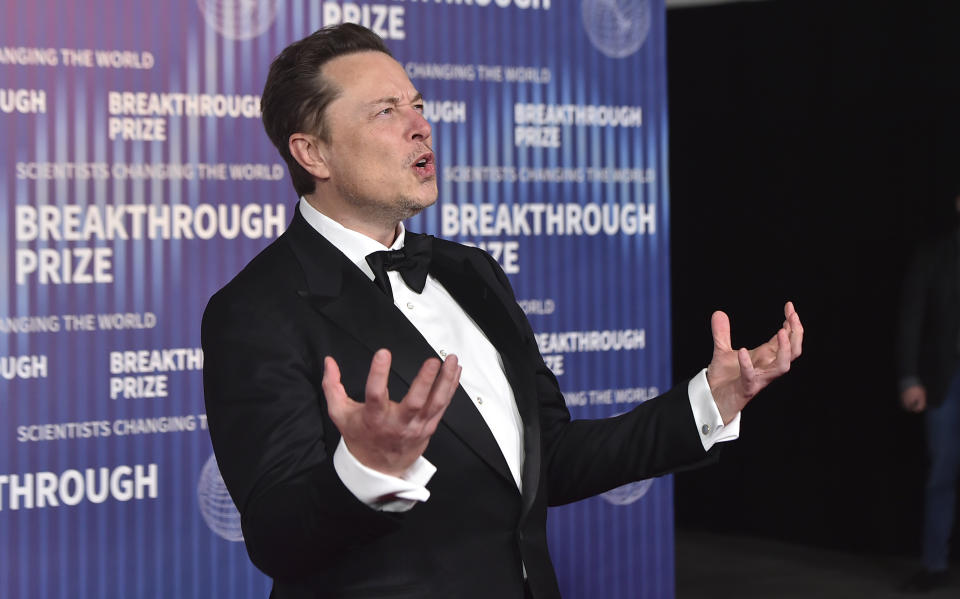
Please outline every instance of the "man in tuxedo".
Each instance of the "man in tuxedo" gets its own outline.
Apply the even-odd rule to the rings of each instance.
[[[731,348],[728,318],[721,312],[713,314],[714,355],[709,367],[690,381],[615,418],[572,422],[556,380],[540,356],[534,336],[502,270],[484,251],[406,231],[401,222],[437,201],[437,184],[430,125],[422,117],[422,98],[375,33],[350,24],[321,30],[285,49],[272,64],[262,97],[264,127],[288,165],[300,201],[290,227],[209,301],[203,320],[204,386],[211,436],[222,476],[241,514],[244,537],[252,562],[275,579],[272,597],[384,597],[413,599],[559,597],[546,539],[546,507],[578,500],[626,483],[705,462],[716,450],[715,443],[738,436],[739,411],[757,392],[786,371],[801,351],[803,329],[791,303],[786,305],[784,325],[769,342],[751,351]]]

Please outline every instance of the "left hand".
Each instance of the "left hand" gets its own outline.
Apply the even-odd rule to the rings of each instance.
[[[758,392],[775,379],[789,371],[791,362],[800,356],[802,349],[803,327],[791,301],[784,306],[785,320],[781,328],[769,341],[749,351],[745,348],[732,350],[729,317],[722,311],[713,312],[711,323],[714,345],[713,357],[707,369],[707,381],[724,423],[728,424]]]

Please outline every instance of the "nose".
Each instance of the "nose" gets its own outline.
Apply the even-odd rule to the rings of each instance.
[[[431,126],[422,113],[415,109],[411,109],[412,118],[411,119],[410,131],[411,139],[419,141],[423,141],[431,137],[432,130]]]

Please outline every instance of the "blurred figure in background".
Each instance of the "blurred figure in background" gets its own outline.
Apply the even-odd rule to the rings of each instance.
[[[899,328],[898,371],[902,405],[907,411],[924,414],[929,467],[925,485],[923,528],[922,569],[905,581],[900,590],[911,592],[927,592],[946,584],[950,537],[954,525],[958,478],[960,474],[960,192],[954,198],[957,211],[957,225],[950,233],[922,243],[909,267],[904,281]]]

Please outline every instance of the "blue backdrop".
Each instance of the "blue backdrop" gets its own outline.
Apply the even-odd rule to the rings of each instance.
[[[200,317],[207,298],[285,228],[296,201],[283,165],[259,123],[259,94],[271,59],[285,45],[324,25],[350,19],[380,32],[427,100],[440,176],[440,204],[408,222],[408,227],[484,247],[505,267],[575,417],[598,417],[621,413],[670,385],[667,151],[664,8],[660,0],[383,0],[379,3],[290,0],[179,0],[145,3],[97,0],[81,3],[39,0],[9,3],[0,30],[0,405],[0,597],[156,598],[267,597],[270,582],[246,559],[235,511],[221,484],[207,436],[201,385]],[[674,595],[672,485],[668,478],[641,482],[551,513],[551,549],[566,598],[660,598]]]

